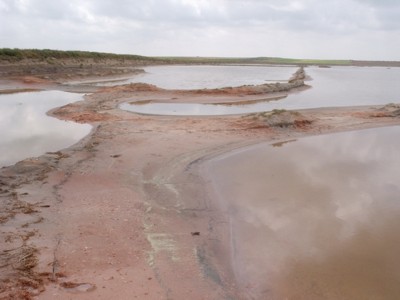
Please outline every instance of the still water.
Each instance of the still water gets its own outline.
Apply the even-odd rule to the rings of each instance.
[[[258,102],[253,104],[241,105],[218,105],[186,103],[181,104],[167,103],[150,103],[137,105],[129,104],[122,104],[121,109],[145,114],[164,115],[216,115],[243,114],[264,111],[269,111],[275,109],[299,109],[306,108],[352,106],[361,105],[375,105],[400,102],[400,68],[364,67],[335,67],[329,68],[307,67],[306,72],[313,80],[305,82],[313,87],[312,88],[295,94],[291,94],[286,98],[278,101],[266,102]],[[168,76],[168,67],[158,67],[163,69],[164,78],[168,81],[175,80],[174,76]],[[194,65],[186,68],[187,76],[190,77],[191,69],[196,68]],[[257,74],[261,78],[274,78],[266,73],[265,75]],[[274,69],[283,69],[288,70],[284,67],[275,67]],[[286,80],[291,76],[287,73]],[[232,86],[232,81],[227,85]],[[295,70],[291,69],[292,74]]]
[[[272,145],[266,143],[237,150],[209,162],[205,174],[211,181],[217,198],[230,221],[233,254],[232,259],[237,280],[248,293],[249,298],[262,299],[400,299],[400,180],[400,126],[306,138]]]
[[[56,151],[71,146],[90,132],[92,126],[84,124],[79,124],[72,122],[63,121],[45,115],[50,109],[68,104],[82,99],[82,95],[56,91],[43,91],[41,92],[34,92],[11,94],[0,95],[0,132],[1,136],[0,143],[0,167],[13,164],[28,157],[33,157],[41,155],[49,151]]]
[[[121,84],[136,83],[138,82],[152,84],[165,89],[191,89],[218,88],[231,86],[252,85],[256,85],[270,82],[287,81],[298,68],[294,66],[267,66],[263,65],[255,66],[207,66],[154,66],[145,68],[146,73],[140,74],[128,79],[115,82],[100,82],[95,85],[102,86]]]

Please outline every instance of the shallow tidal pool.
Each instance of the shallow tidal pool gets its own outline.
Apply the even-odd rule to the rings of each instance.
[[[192,89],[215,88],[220,88],[230,86],[235,86],[255,84],[257,85],[269,82],[287,81],[298,68],[295,66],[281,66],[259,65],[203,65],[189,66],[182,65],[178,66],[150,66],[145,68],[145,73],[139,74],[132,77],[115,82],[99,82],[95,84],[98,86],[110,86],[115,84],[142,83],[152,84],[164,89],[181,89],[185,90]]]
[[[0,143],[0,167],[10,165],[29,157],[35,157],[43,154],[49,151],[56,151],[70,146],[77,142],[90,132],[92,126],[85,124],[78,124],[74,122],[64,121],[51,117],[46,114],[51,109],[71,103],[82,99],[82,95],[56,91],[44,91],[40,92],[30,92],[0,95],[0,132],[1,136]]]
[[[170,103],[142,102],[150,99],[142,99],[141,103],[125,103],[120,106],[121,109],[143,114],[158,115],[178,115],[185,116],[194,115],[198,116],[213,115],[222,115],[245,114],[266,111],[270,111],[274,109],[299,109],[323,107],[337,107],[367,105],[381,105],[400,102],[400,68],[366,67],[348,67],[327,68],[309,67],[305,68],[307,74],[312,79],[305,82],[312,87],[303,91],[289,94],[286,98],[275,101],[256,102],[251,104],[229,105],[220,105],[189,103],[173,103],[172,99]],[[153,76],[143,75],[147,82],[161,86],[165,83],[169,86],[179,86],[180,78],[190,78],[192,73],[196,73],[198,66],[188,66],[180,70],[180,76],[174,76],[174,69],[165,66],[155,68]],[[272,67],[268,68],[258,67],[248,68],[236,66],[234,73],[236,77],[245,76],[251,76],[255,78],[269,78],[273,81],[278,78],[288,80],[291,76],[288,71],[293,73],[296,69],[285,67]],[[219,86],[231,86],[240,85],[234,80],[229,81],[230,76],[214,83]],[[206,79],[213,78],[212,69],[207,69],[209,73],[199,73]],[[198,88],[208,87],[200,78]],[[287,72],[278,76],[274,72]],[[216,72],[223,67],[213,67]],[[253,84],[267,83],[264,80]],[[141,77],[135,79],[140,82]]]
[[[204,169],[204,176],[211,180],[215,194],[228,218],[231,229],[232,260],[236,278],[248,295],[257,299],[400,299],[400,236],[399,232],[400,224],[400,127],[388,127],[305,138],[273,144],[265,143],[237,150],[211,160]]]

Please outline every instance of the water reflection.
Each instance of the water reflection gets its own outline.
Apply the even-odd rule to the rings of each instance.
[[[308,83],[312,85],[312,88],[302,92],[291,94],[286,98],[278,101],[264,102],[260,102],[244,105],[218,105],[187,103],[180,104],[174,103],[150,103],[137,105],[125,104],[121,106],[122,109],[145,114],[162,115],[217,115],[244,114],[277,109],[299,109],[306,108],[351,106],[362,105],[375,105],[400,102],[400,86],[396,83],[400,81],[400,68],[358,67],[342,67],[324,68],[310,67],[306,69],[307,74],[311,76],[313,80]],[[175,80],[175,78],[164,75],[171,80]],[[226,85],[233,86],[231,82]],[[164,67],[166,73],[168,69]],[[190,68],[188,72],[190,75]]]
[[[400,250],[400,237],[398,230],[400,223],[400,184],[399,180],[400,160],[398,153],[400,142],[397,138],[400,133],[400,127],[393,127],[308,138],[276,147],[264,144],[237,151],[211,162],[210,169],[217,194],[221,196],[221,202],[231,219],[234,254],[234,266],[238,279],[248,291],[250,297],[261,299],[400,299],[400,265],[398,257]]]
[[[370,67],[341,67],[323,68],[311,67],[306,69],[307,73],[313,80],[308,83],[312,85],[312,89],[309,89],[303,93],[289,95],[284,104],[286,109],[297,108],[330,107],[362,105],[370,105],[385,104],[393,102],[400,102],[400,87],[397,83],[400,79],[400,68]]]
[[[1,135],[0,146],[0,166],[9,165],[28,157],[38,156],[48,151],[56,151],[69,146],[75,143],[90,132],[92,126],[63,121],[47,116],[46,112],[53,108],[83,99],[81,95],[55,91],[44,91],[42,92],[36,92],[0,95],[0,131]]]
[[[165,89],[191,89],[218,88],[230,86],[255,85],[266,83],[268,81],[287,81],[296,70],[297,66],[264,66],[266,65],[252,66],[214,66],[207,65],[203,66],[154,66],[145,68],[146,73],[140,74],[128,79],[118,82],[118,84],[124,84],[140,82],[145,83],[152,84]],[[95,85],[102,86],[106,86],[115,85],[115,82],[100,82]]]

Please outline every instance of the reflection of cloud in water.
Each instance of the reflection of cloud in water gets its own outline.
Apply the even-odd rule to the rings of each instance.
[[[251,292],[257,297],[267,296],[262,291],[269,291],[271,299],[297,298],[312,299],[365,299],[364,291],[382,293],[382,276],[392,294],[400,290],[397,283],[400,278],[400,266],[394,253],[400,252],[400,238],[397,233],[400,223],[400,184],[397,180],[399,176],[400,159],[398,152],[400,141],[394,137],[399,135],[400,127],[391,127],[301,139],[279,148],[264,144],[235,152],[213,162],[211,166],[215,185],[232,217],[234,253],[234,266],[240,281],[258,287]],[[309,289],[311,285],[320,293],[318,298]],[[341,286],[337,283],[339,279],[347,282]],[[391,245],[391,250],[382,245]]]
[[[306,72],[314,79],[311,84],[312,88],[298,93],[291,93],[284,99],[277,101],[263,102],[241,105],[234,105],[230,106],[222,105],[197,104],[153,103],[136,105],[122,104],[121,109],[145,114],[166,115],[216,115],[243,114],[280,109],[292,109],[365,105],[376,105],[399,101],[400,87],[398,83],[400,79],[400,68],[394,68],[390,69],[378,67],[374,68],[352,67],[334,67],[326,69],[315,67],[307,67]],[[150,80],[148,82],[162,87],[165,80],[179,85],[182,81],[178,76],[171,76],[173,68],[164,66],[155,68],[160,73],[155,75],[158,79],[154,81]],[[184,68],[183,78],[187,79],[198,67],[189,66]],[[238,71],[235,76],[245,76],[245,72]],[[288,67],[273,67],[277,70],[281,69],[287,71]],[[204,73],[205,78],[209,79],[210,73]],[[263,68],[254,67],[259,71]],[[228,86],[235,86],[235,84],[228,84]],[[201,84],[198,88],[205,88]]]
[[[48,91],[46,92],[36,92],[5,95],[0,95],[0,125],[2,138],[0,142],[0,166],[14,163],[27,157],[36,156],[40,155],[48,151],[55,151],[70,146],[89,133],[91,126],[79,124],[59,120],[46,115],[47,111],[55,107],[64,105],[81,99],[81,95],[55,91]]]
[[[264,65],[254,66],[216,66],[204,65],[202,66],[153,66],[145,68],[146,73],[135,75],[131,78],[121,82],[121,84],[134,83],[140,82],[144,83],[153,84],[159,87],[167,89],[191,89],[214,88],[218,88],[230,86],[251,85],[256,85],[265,83],[267,81],[287,81],[298,68],[294,66],[270,66]],[[98,86],[108,86],[116,84],[112,82],[97,83]]]

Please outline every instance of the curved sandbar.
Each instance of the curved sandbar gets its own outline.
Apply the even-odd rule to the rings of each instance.
[[[163,91],[140,84],[106,89],[85,97],[85,101],[68,105],[53,112],[59,118],[93,124],[93,133],[76,146],[1,170],[0,185],[3,203],[9,203],[2,218],[1,237],[10,241],[2,245],[2,282],[8,282],[4,292],[14,296],[40,294],[40,299],[69,299],[73,288],[89,294],[81,296],[104,299],[131,297],[154,299],[246,298],[246,293],[237,286],[231,269],[229,235],[225,216],[204,186],[197,169],[205,159],[246,145],[263,141],[283,141],[309,135],[354,129],[400,124],[396,107],[363,107],[305,110],[300,112],[277,112],[271,115],[262,114],[243,117],[233,116],[199,118],[163,116],[145,116],[118,110],[118,105],[125,102],[145,99],[178,98],[192,103],[201,100],[202,94],[192,95]],[[240,102],[244,97],[229,97]],[[206,94],[205,99],[210,102],[212,98]],[[6,231],[12,225],[14,232]]]

